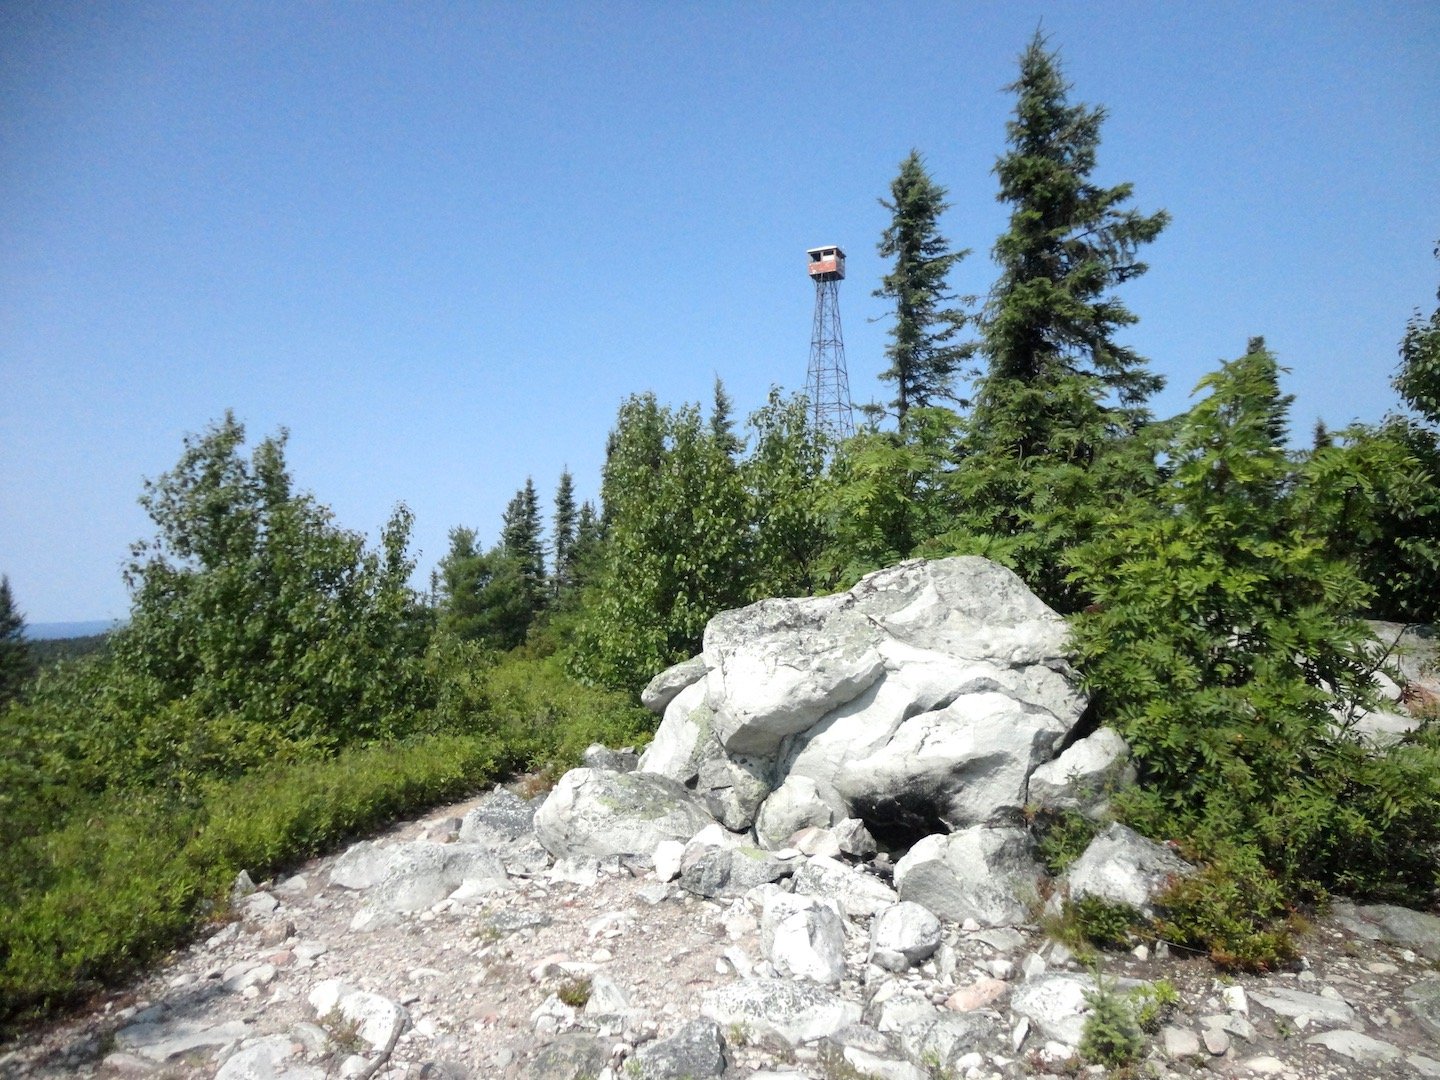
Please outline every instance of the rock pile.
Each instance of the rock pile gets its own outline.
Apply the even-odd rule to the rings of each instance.
[[[1043,933],[1031,914],[1009,927],[948,918],[895,892],[873,859],[747,847],[711,824],[661,857],[550,857],[531,828],[506,833],[492,823],[533,814],[538,805],[501,790],[310,865],[237,901],[234,920],[95,1012],[0,1054],[0,1075],[319,1080],[323,1077],[544,1080],[713,1077],[771,1080],[1022,1076],[1069,1067],[1089,1015],[1096,976]],[[1294,971],[1221,981],[1206,961],[1140,949],[1104,957],[1104,980],[1119,993],[1168,981],[1180,1000],[1149,1041],[1146,1066],[1153,1076],[1395,1077],[1440,1075],[1440,918],[1402,909],[1341,904],[1305,941],[1305,957]],[[747,887],[732,871],[753,861],[782,872]],[[394,901],[439,888],[449,894],[420,910]],[[728,852],[733,876],[694,872]]]

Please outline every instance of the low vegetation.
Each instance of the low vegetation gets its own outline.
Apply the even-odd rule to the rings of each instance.
[[[598,506],[576,502],[572,477],[561,476],[547,538],[533,481],[518,490],[489,549],[474,528],[456,527],[427,597],[410,590],[409,512],[399,507],[372,547],[291,482],[282,432],[247,449],[244,427],[231,415],[187,440],[175,469],[146,484],[140,499],[156,525],[125,567],[133,611],[98,653],[36,667],[6,580],[0,595],[0,1026],[48,1014],[133,971],[223,910],[227,886],[241,867],[263,877],[364,831],[523,770],[558,770],[592,741],[641,742],[654,720],[635,705],[636,692],[653,673],[698,651],[705,623],[720,610],[769,595],[826,593],[906,557],[975,554],[1002,561],[1073,622],[1076,661],[1103,721],[1130,741],[1141,784],[1111,801],[1114,815],[1150,837],[1174,841],[1202,872],[1172,887],[1150,932],[1240,970],[1268,969],[1289,959],[1296,912],[1336,891],[1420,905],[1434,900],[1440,833],[1440,729],[1434,717],[1383,752],[1356,739],[1352,719],[1371,704],[1375,660],[1363,617],[1430,622],[1440,616],[1440,317],[1416,314],[1401,339],[1395,415],[1292,446],[1282,368],[1260,338],[1204,379],[1188,412],[1157,421],[1147,404],[1163,380],[1119,336],[1136,318],[1117,295],[1169,217],[1132,208],[1130,186],[1093,183],[1104,110],[1071,101],[1055,55],[1038,36],[1022,56],[1007,144],[994,169],[1011,219],[994,246],[1000,275],[983,310],[947,292],[945,277],[960,257],[938,231],[946,192],[911,153],[891,187],[881,253],[895,261],[880,293],[896,302],[885,380],[895,395],[862,432],[838,446],[812,424],[806,401],[777,393],[741,427],[718,380],[710,413],[639,394],[623,402],[609,444]],[[1138,1013],[1120,1002],[1088,1038],[1085,1054],[1105,1065],[1130,1060]],[[1057,873],[1084,848],[1092,826],[1064,817],[1036,823],[1046,864]],[[1134,928],[1133,913],[1079,906],[1066,915],[1075,938],[1116,943]]]

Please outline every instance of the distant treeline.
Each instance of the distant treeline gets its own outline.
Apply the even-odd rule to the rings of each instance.
[[[104,632],[96,634],[76,637],[26,641],[26,645],[36,669],[43,669],[62,661],[79,659],[103,653],[107,649],[110,633]]]

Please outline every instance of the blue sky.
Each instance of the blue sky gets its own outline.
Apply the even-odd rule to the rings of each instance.
[[[1155,411],[1179,412],[1198,378],[1261,333],[1291,370],[1295,428],[1377,419],[1396,404],[1387,382],[1409,312],[1435,305],[1440,208],[1440,9],[1435,3],[367,3],[363,4],[7,2],[0,12],[0,562],[31,622],[119,617],[129,608],[119,571],[129,543],[152,532],[136,500],[142,480],[174,465],[183,439],[232,407],[255,437],[289,427],[291,472],[348,526],[372,534],[401,500],[414,509],[422,580],[459,523],[495,538],[504,504],[530,474],[547,500],[567,464],[583,497],[596,495],[605,435],[625,394],[653,389],[665,403],[707,400],[718,373],[745,414],[775,385],[803,387],[813,299],[803,249],[838,242],[851,256],[840,299],[855,398],[880,398],[885,303],[869,295],[885,269],[874,249],[887,216],[877,202],[912,146],[951,195],[943,230],[955,246],[974,249],[951,279],[957,291],[985,294],[995,274],[989,248],[1005,224],[990,168],[1002,149],[1017,56],[1038,24],[1060,50],[1074,98],[1108,107],[1097,181],[1133,181],[1137,208],[1170,210],[1174,223],[1148,251],[1152,271],[1122,294],[1142,321],[1127,336],[1170,381]]]

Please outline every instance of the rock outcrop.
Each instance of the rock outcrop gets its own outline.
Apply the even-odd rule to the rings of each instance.
[[[797,831],[859,817],[878,840],[905,846],[927,834],[1019,818],[1034,770],[1052,760],[1080,720],[1085,704],[1066,661],[1064,621],[1031,594],[1013,573],[985,559],[970,557],[905,563],[870,575],[846,593],[820,598],[770,600],[719,615],[707,627],[702,655],[656,678],[645,700],[663,713],[662,724],[639,766],[688,786],[732,830],[755,828],[763,845],[780,848]]]

